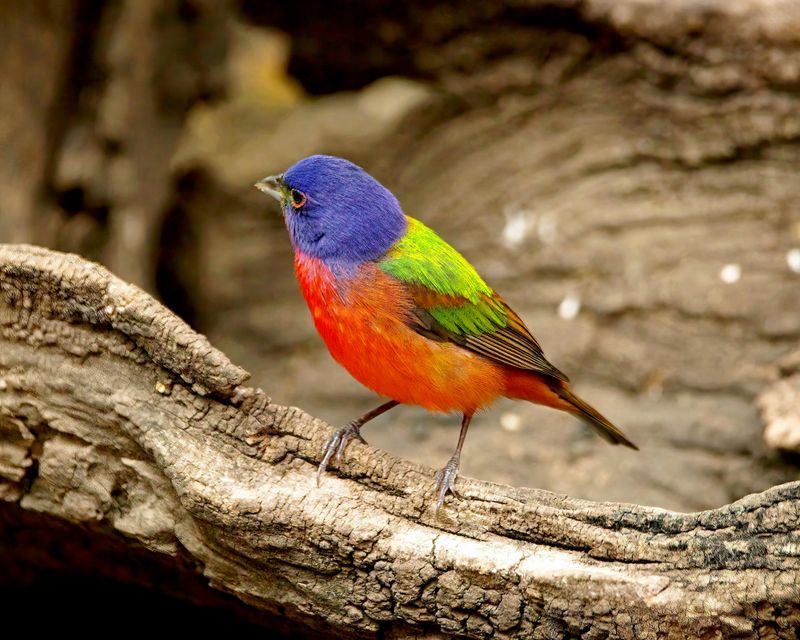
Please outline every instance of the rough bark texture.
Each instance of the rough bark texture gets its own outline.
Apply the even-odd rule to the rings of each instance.
[[[800,483],[785,484],[713,511],[683,514],[630,505],[590,503],[536,490],[518,489],[466,479],[458,484],[464,499],[450,503],[437,515],[431,507],[432,471],[356,443],[339,470],[314,487],[316,457],[330,428],[299,410],[272,404],[262,391],[242,386],[247,374],[141,290],[76,257],[25,246],[0,247],[0,471],[3,498],[31,511],[52,515],[137,542],[159,555],[191,557],[214,588],[233,593],[253,607],[320,627],[328,633],[386,637],[456,635],[478,638],[697,638],[765,634],[792,638],[798,625]]]

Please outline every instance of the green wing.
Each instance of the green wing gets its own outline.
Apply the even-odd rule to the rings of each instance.
[[[567,377],[547,361],[539,344],[516,313],[481,278],[467,260],[429,228],[413,218],[408,217],[409,225],[406,235],[397,242],[378,263],[383,271],[403,283],[414,303],[414,317],[409,321],[414,329],[430,339],[453,342],[499,363],[547,375],[568,382]]]

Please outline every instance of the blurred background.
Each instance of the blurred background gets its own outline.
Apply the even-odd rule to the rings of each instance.
[[[333,362],[314,330],[294,277],[290,245],[276,204],[251,187],[255,181],[318,151],[357,161],[396,193],[407,212],[429,224],[467,257],[529,324],[552,361],[571,376],[578,391],[619,425],[642,448],[640,453],[609,447],[568,416],[531,405],[503,402],[475,419],[465,446],[462,474],[486,480],[535,487],[592,499],[631,502],[687,511],[710,508],[797,477],[796,459],[783,440],[765,444],[758,397],[797,369],[800,332],[800,129],[797,7],[785,2],[730,2],[745,11],[727,11],[724,3],[604,1],[411,2],[387,4],[360,0],[342,3],[185,0],[54,0],[0,5],[0,241],[32,243],[81,254],[152,293],[246,369],[276,403],[296,406],[339,426],[376,405],[376,399]],[[364,429],[369,443],[438,469],[448,459],[457,440],[459,419],[403,406]]]

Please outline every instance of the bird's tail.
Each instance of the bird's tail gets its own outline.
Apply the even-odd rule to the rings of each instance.
[[[507,397],[525,400],[571,413],[591,427],[604,439],[612,444],[622,444],[635,450],[639,448],[606,418],[591,406],[576,395],[571,389],[567,383],[548,376],[532,374],[531,372],[508,368],[506,372],[506,393]]]
[[[550,387],[555,394],[569,405],[568,411],[576,416],[589,426],[593,428],[597,434],[613,445],[621,444],[638,451],[638,446],[633,443],[615,426],[605,417],[575,394],[571,390],[568,385],[559,381],[555,381]]]

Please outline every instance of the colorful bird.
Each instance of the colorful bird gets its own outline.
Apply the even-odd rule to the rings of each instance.
[[[317,330],[333,356],[355,379],[390,400],[336,432],[326,443],[317,478],[323,473],[333,455],[339,461],[350,439],[364,440],[359,431],[364,424],[399,404],[416,404],[432,411],[459,412],[463,415],[457,449],[436,478],[437,510],[453,490],[467,429],[474,414],[501,397],[525,400],[571,413],[584,421],[608,442],[638,449],[621,431],[571,390],[568,378],[546,359],[539,343],[506,301],[486,284],[469,262],[423,223],[405,214],[394,195],[359,166],[339,157],[316,155],[301,160],[282,174],[265,178],[254,185],[280,202],[295,254],[295,271]]]

